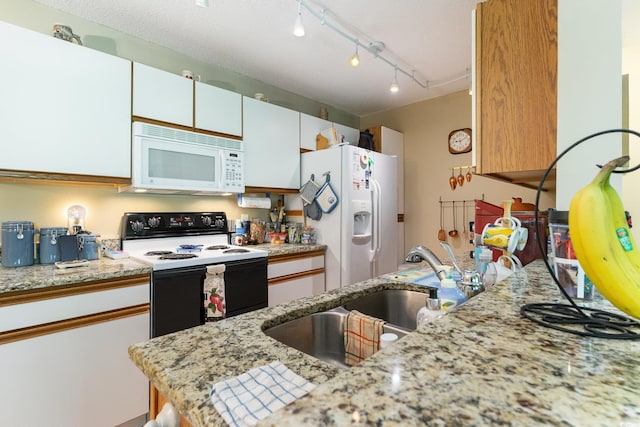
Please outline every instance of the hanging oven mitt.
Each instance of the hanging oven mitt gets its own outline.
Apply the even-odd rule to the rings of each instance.
[[[325,183],[323,185],[318,191],[315,199],[320,209],[324,213],[329,213],[337,206],[338,202],[338,197],[330,183],[330,173],[328,172],[324,174],[326,177]]]
[[[311,174],[310,178],[300,189],[300,196],[303,201],[303,211],[305,216],[311,219],[315,220],[319,220],[322,216],[322,212],[319,207],[315,199],[318,191],[320,187],[314,180],[314,174]]]

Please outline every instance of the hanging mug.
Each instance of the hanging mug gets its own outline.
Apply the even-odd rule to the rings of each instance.
[[[521,242],[521,232],[522,228],[519,219],[512,217],[506,218],[499,218],[492,224],[488,224],[484,227],[481,238],[481,243],[485,245],[512,253],[517,249]],[[524,242],[526,245],[526,236]]]

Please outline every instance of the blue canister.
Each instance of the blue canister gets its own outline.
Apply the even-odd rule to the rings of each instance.
[[[77,237],[78,241],[79,255],[80,259],[89,260],[95,260],[99,258],[100,243],[97,239],[101,236],[92,234],[78,234]]]
[[[52,264],[60,260],[58,240],[59,236],[67,235],[68,231],[67,227],[49,227],[49,228],[40,228],[40,238],[39,255],[41,264]]]
[[[6,222],[2,222],[2,267],[17,267],[34,265],[34,238],[35,232],[33,222],[25,221],[10,221]]]

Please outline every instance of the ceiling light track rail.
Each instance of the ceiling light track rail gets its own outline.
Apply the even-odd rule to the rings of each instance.
[[[305,34],[302,28],[300,9],[303,7],[324,26],[329,28],[342,37],[348,40],[356,46],[356,52],[354,56],[357,57],[359,47],[370,53],[373,57],[382,61],[394,69],[394,80],[392,84],[391,92],[397,92],[398,88],[397,81],[397,72],[401,73],[418,85],[424,89],[432,89],[446,86],[461,80],[470,80],[471,72],[467,67],[464,72],[450,78],[438,81],[422,80],[417,76],[414,69],[409,70],[398,65],[398,61],[394,61],[381,54],[385,46],[384,42],[378,41],[364,43],[357,37],[350,34],[339,26],[327,20],[327,14],[336,15],[327,8],[322,7],[317,11],[307,2],[303,0],[298,0],[298,8],[295,26],[294,34],[300,37]],[[353,56],[350,61],[354,67],[359,63],[359,57],[356,65],[353,61]]]

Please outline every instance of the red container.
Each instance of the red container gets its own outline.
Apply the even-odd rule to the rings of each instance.
[[[514,255],[525,265],[537,259],[541,259],[546,256],[546,246],[548,226],[548,214],[545,212],[539,212],[538,228],[536,231],[535,222],[535,211],[512,211],[511,215],[519,219],[523,227],[528,229],[528,239],[525,248],[521,251],[515,250]],[[503,216],[504,211],[502,207],[480,200],[475,200],[475,216],[474,229],[476,234],[480,234],[484,228],[486,224],[493,223],[499,218]],[[542,236],[544,253],[541,253],[537,243],[538,235]],[[493,255],[493,260],[496,261],[499,256],[503,254],[501,250],[492,249]]]

